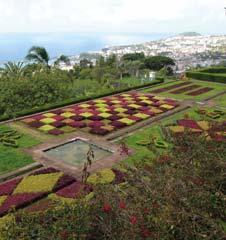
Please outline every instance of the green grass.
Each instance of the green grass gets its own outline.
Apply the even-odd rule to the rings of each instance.
[[[21,139],[18,140],[19,147],[18,148],[14,148],[3,146],[0,142],[0,174],[4,174],[17,169],[25,166],[31,163],[33,163],[32,157],[22,151],[25,148],[31,147],[40,143],[38,140],[28,135],[23,134],[21,138]],[[1,125],[0,128],[0,132],[1,130],[5,130],[12,129],[6,125]]]
[[[199,106],[195,106],[193,107],[185,110],[163,119],[162,120],[155,123],[151,126],[143,128],[133,133],[129,136],[125,138],[125,139],[127,146],[135,151],[133,154],[124,160],[123,159],[123,163],[130,165],[130,166],[135,164],[133,163],[140,163],[141,160],[145,159],[146,155],[148,160],[151,157],[153,160],[156,156],[156,155],[153,151],[149,151],[147,147],[138,145],[137,142],[141,141],[142,140],[149,140],[150,136],[156,137],[157,138],[161,140],[165,140],[164,135],[162,131],[161,126],[163,126],[171,124],[176,123],[177,120],[182,119],[183,119],[185,114],[189,116],[189,118],[196,120],[202,120],[211,121],[211,119],[210,118],[199,114],[195,111],[198,107]],[[167,150],[157,149],[157,154],[161,154],[168,151]],[[221,121],[225,120],[226,116],[222,116],[218,119],[215,120],[217,121]],[[214,109],[206,107],[208,108],[204,108],[209,111]],[[168,146],[172,148],[172,145]]]
[[[217,106],[221,107],[226,108],[226,94],[222,95],[216,98],[212,99],[212,100],[216,106]]]
[[[226,90],[226,86],[225,84],[217,83],[207,82],[196,80],[192,80],[192,83],[195,84],[199,85],[202,87],[210,87],[214,88],[214,89],[206,93],[196,96],[189,96],[185,94],[188,92],[181,94],[173,94],[169,92],[175,90],[172,90],[156,94],[157,95],[165,97],[167,97],[182,100],[194,100],[198,101],[203,100],[214,95]],[[144,90],[144,92],[150,92],[156,89],[173,85],[180,83],[180,81],[175,81],[175,82],[163,84],[159,86]],[[178,87],[177,89],[179,89]]]

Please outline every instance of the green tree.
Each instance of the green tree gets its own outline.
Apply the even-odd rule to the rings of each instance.
[[[1,71],[2,75],[6,75],[5,76],[14,78],[19,79],[22,77],[23,77],[25,70],[24,63],[22,62],[17,62],[19,63],[13,62],[8,62],[6,63],[5,63],[3,68],[0,68],[0,73]]]
[[[48,64],[50,59],[49,55],[47,51],[44,47],[34,46],[30,48],[26,57],[26,60],[41,64],[43,64],[47,66],[49,66]]]
[[[140,53],[131,53],[123,55],[122,60],[125,61],[144,61],[145,57],[144,53],[142,52]]]
[[[61,63],[65,63],[66,65],[70,65],[70,60],[68,56],[62,55],[54,62],[55,67],[56,66],[57,66]]]
[[[175,64],[174,60],[168,57],[162,56],[155,56],[151,57],[147,57],[144,61],[145,65],[146,68],[151,70],[158,71],[163,68],[169,66],[174,66]]]

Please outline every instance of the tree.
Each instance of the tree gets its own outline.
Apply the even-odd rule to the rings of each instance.
[[[125,61],[144,61],[145,57],[144,53],[142,52],[140,53],[131,53],[123,55],[122,60]]]
[[[49,66],[48,64],[50,59],[49,56],[49,55],[46,49],[42,47],[36,46],[34,46],[30,48],[26,57],[26,60],[41,64],[43,64],[47,66]]]
[[[66,65],[70,65],[70,61],[69,57],[65,56],[66,55],[61,55],[54,63],[54,65],[58,66],[60,63],[65,63]]]
[[[8,77],[17,78],[15,79],[20,79],[24,74],[25,70],[24,63],[22,62],[17,62],[19,63],[13,62],[8,62],[6,63],[5,63],[3,68],[0,68],[0,72],[4,75]]]
[[[85,58],[85,59],[80,60],[80,66],[81,68],[85,68],[89,67],[92,68],[92,62]]]
[[[174,60],[168,57],[162,56],[155,56],[151,57],[147,57],[144,61],[146,69],[147,68],[151,70],[158,71],[164,67],[170,66],[174,66],[175,64]]]

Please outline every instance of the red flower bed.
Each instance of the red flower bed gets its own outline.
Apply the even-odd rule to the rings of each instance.
[[[71,117],[72,120],[77,121],[81,121],[85,119],[85,117],[78,115]]]
[[[104,136],[105,135],[109,133],[109,131],[105,129],[99,128],[92,128],[90,131],[90,133]]]
[[[53,190],[53,192],[57,191],[62,188],[63,188],[68,185],[71,184],[77,180],[75,178],[68,175],[63,175],[58,181],[54,187]]]
[[[39,192],[37,193],[25,193],[13,195],[10,195],[0,207],[0,216],[4,215],[6,213],[11,209],[15,207],[15,209],[17,209],[25,206],[28,204],[32,203],[32,202],[41,198],[44,196],[45,196],[46,193]]]
[[[116,169],[112,169],[112,170],[115,174],[115,179],[113,183],[115,184],[119,184],[125,182],[127,174],[122,172],[122,171]]]
[[[28,124],[30,127],[36,128],[39,128],[43,126],[44,124],[38,121],[35,121]]]
[[[6,195],[10,195],[14,190],[15,188],[19,183],[22,179],[23,178],[17,178],[15,179],[14,179],[8,182],[4,183],[0,185],[0,196]]]
[[[64,133],[64,132],[58,129],[54,129],[47,132],[49,133],[49,134],[57,136],[58,135],[60,135]]]
[[[205,88],[198,89],[198,90],[187,93],[186,95],[193,96],[197,96],[208,92],[214,89],[214,88],[209,87],[205,87]]]
[[[57,128],[60,128],[66,126],[66,123],[58,121],[55,122],[51,124],[51,125]]]
[[[200,85],[197,85],[195,84],[190,86],[182,88],[181,88],[177,90],[176,90],[169,93],[176,94],[181,94],[186,92],[189,91],[196,89],[200,87]]]
[[[71,123],[69,123],[69,126],[76,128],[85,128],[87,126],[85,122],[81,121],[75,121]]]
[[[90,125],[87,125],[91,128],[98,128],[104,125],[104,123],[100,121],[94,121],[88,124]]]
[[[113,126],[119,129],[121,128],[125,128],[123,127],[128,126],[126,124],[118,121],[114,121],[110,124]]]
[[[177,121],[178,125],[188,128],[199,129],[201,129],[195,120],[187,119],[181,119],[183,120],[179,120]]]
[[[67,198],[74,198],[74,199],[78,198],[81,194],[85,193],[86,194],[92,191],[92,189],[91,187],[80,182],[75,182],[68,186],[67,186],[60,190],[56,192],[56,195]]]
[[[170,86],[166,87],[157,89],[153,91],[150,92],[153,93],[161,93],[167,91],[172,90],[176,88],[182,87],[188,85],[192,84],[190,83],[192,82],[184,82],[182,83],[177,84]]]

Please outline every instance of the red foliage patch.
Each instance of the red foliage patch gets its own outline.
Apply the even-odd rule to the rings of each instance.
[[[58,181],[54,187],[53,191],[55,192],[56,191],[62,188],[63,188],[68,185],[71,184],[77,180],[75,178],[68,175],[66,175],[64,174]]]
[[[169,93],[176,94],[181,94],[186,92],[189,91],[196,89],[200,87],[200,85],[197,85],[195,84],[190,86],[182,88],[181,88],[177,90],[176,90]]]
[[[166,87],[157,89],[153,91],[150,92],[155,93],[161,93],[167,91],[172,90],[176,88],[182,87],[188,85],[192,84],[190,83],[192,82],[184,82],[182,83],[177,84],[170,86]]]
[[[197,96],[208,92],[214,89],[210,87],[206,87],[204,88],[198,89],[198,90],[187,93],[186,95],[193,96]]]
[[[0,196],[7,195],[13,194],[12,193],[16,187],[22,179],[21,177],[20,177],[4,183],[0,185]]]
[[[92,191],[92,189],[91,187],[80,182],[75,182],[70,185],[56,192],[57,195],[63,197],[67,198],[71,198],[75,199],[79,197],[80,196],[84,193],[86,194]]]
[[[8,196],[8,197],[5,201],[0,207],[0,216],[4,215],[5,213],[14,208],[16,209],[22,207],[23,207],[33,202],[34,201],[39,199],[43,197],[46,193],[38,192],[40,193],[25,193],[13,195]]]

